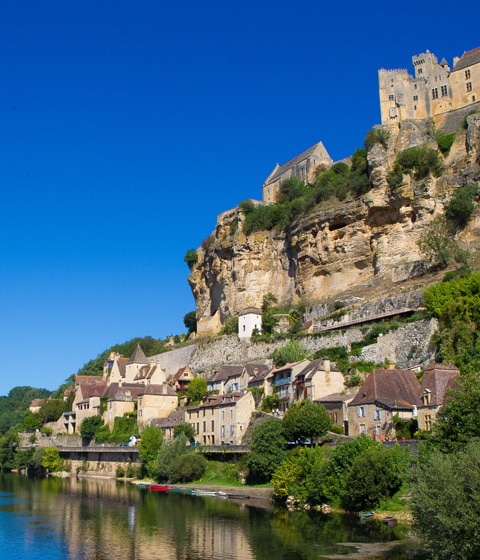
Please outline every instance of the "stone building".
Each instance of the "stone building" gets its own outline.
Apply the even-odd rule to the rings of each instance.
[[[406,120],[434,119],[437,125],[442,122],[442,115],[450,111],[467,107],[480,101],[480,46],[454,58],[452,70],[444,58],[439,63],[436,56],[428,50],[424,53],[412,57],[414,76],[410,75],[406,69],[396,69],[392,70],[380,69],[378,73],[381,117],[382,125],[398,124]]]
[[[256,330],[260,333],[262,329],[262,311],[257,308],[252,307],[244,309],[239,315],[238,320],[238,334],[239,338],[243,339],[247,338],[251,338],[253,331]]]
[[[263,193],[262,198],[264,203],[271,204],[277,202],[282,182],[293,177],[308,184],[313,180],[316,170],[320,167],[330,167],[333,161],[321,141],[282,165],[277,164],[265,181],[263,185]]]

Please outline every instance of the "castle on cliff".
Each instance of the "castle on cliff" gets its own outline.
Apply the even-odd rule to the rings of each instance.
[[[443,58],[439,64],[437,57],[429,51],[412,57],[415,76],[410,75],[406,69],[378,70],[381,121],[381,125],[397,125],[407,120],[433,119],[438,129],[442,128],[446,117],[456,111],[471,107],[480,109],[480,46],[453,59],[453,70]],[[268,205],[277,202],[282,182],[292,177],[296,178],[307,183],[313,180],[316,170],[320,167],[328,168],[334,163],[321,141],[280,166],[277,164],[265,181],[262,190],[262,201]]]
[[[397,69],[391,70],[381,69],[378,72],[381,118],[382,125],[398,124],[406,120],[434,119],[437,125],[441,124],[442,115],[458,109],[462,109],[476,103],[480,102],[480,46],[453,59],[452,70],[444,58],[439,63],[437,57],[432,53],[428,51],[412,57],[415,75],[411,76],[406,69]]]

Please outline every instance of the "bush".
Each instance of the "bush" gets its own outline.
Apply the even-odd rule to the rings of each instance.
[[[103,419],[99,416],[92,416],[84,419],[81,424],[80,429],[80,434],[82,438],[89,439],[93,439],[95,436],[97,430],[104,424]]]
[[[195,453],[190,451],[190,452],[182,454],[174,460],[170,468],[169,475],[169,479],[172,483],[181,482],[185,483],[201,479],[206,471],[207,465],[207,461],[203,455],[199,453]]]
[[[297,362],[303,359],[307,356],[307,352],[296,340],[291,340],[283,347],[278,349],[273,352],[272,357],[274,363],[276,367],[280,367],[288,363],[292,363]]]
[[[372,128],[367,134],[364,140],[364,146],[367,151],[370,151],[375,144],[379,144],[385,149],[387,149],[390,134],[387,129],[379,128]]]
[[[225,319],[221,330],[221,334],[229,335],[238,333],[238,316],[230,316]]]
[[[250,451],[247,456],[246,461],[249,471],[248,478],[250,483],[262,483],[269,482],[276,469],[281,463],[286,455],[286,449],[287,443],[281,421],[272,418],[255,427],[252,434],[252,441],[250,447]]]
[[[448,154],[453,143],[455,140],[456,136],[455,132],[451,134],[437,136],[436,141],[437,139],[437,144],[440,150],[444,155]]]
[[[198,261],[198,256],[196,250],[192,248],[193,249],[188,249],[184,257],[184,262],[186,263],[190,270],[192,270],[194,266]]]
[[[426,146],[420,146],[418,147],[412,147],[405,150],[397,155],[396,162],[404,172],[413,173],[414,177],[419,180],[427,177],[430,173],[437,177],[441,175],[443,171],[443,167],[438,157],[438,153],[433,149]]]
[[[446,209],[446,214],[447,218],[459,226],[462,227],[466,226],[475,207],[473,200],[479,195],[478,185],[470,183],[456,190]]]

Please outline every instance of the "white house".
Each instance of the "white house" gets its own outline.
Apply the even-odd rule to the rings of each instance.
[[[261,333],[262,325],[262,314],[261,310],[257,308],[251,307],[244,310],[239,314],[238,327],[238,334],[239,338],[250,338],[254,330],[257,329]]]

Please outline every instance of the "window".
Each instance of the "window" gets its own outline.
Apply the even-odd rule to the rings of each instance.
[[[465,79],[470,79],[471,75],[470,70],[468,69],[466,70],[465,71]]]
[[[433,88],[432,91],[432,99],[438,99],[438,88]]]
[[[466,90],[467,92],[471,92],[472,90],[472,84],[471,82],[467,82],[466,85]]]
[[[206,421],[204,421],[203,424],[203,431],[206,432]]]
[[[366,411],[365,406],[359,406],[357,411],[358,417],[365,417],[366,415]]]
[[[392,101],[394,100],[394,95],[389,95],[389,100]]]
[[[422,68],[418,68],[418,69],[417,73],[420,74],[424,73],[423,72],[423,69]]]
[[[413,98],[414,101],[418,101],[418,95],[414,95]]]
[[[213,433],[214,429],[214,420],[212,420],[211,423],[211,430]]]
[[[442,85],[441,88],[441,95],[443,96],[447,96],[448,94],[448,86],[446,85]]]
[[[234,434],[234,425],[230,425],[230,436],[232,437]]]
[[[374,420],[381,420],[381,411],[377,409],[377,410],[374,411]]]
[[[220,426],[220,437],[225,437],[225,427],[222,423],[222,426]]]

